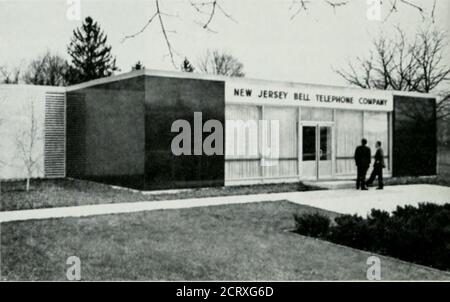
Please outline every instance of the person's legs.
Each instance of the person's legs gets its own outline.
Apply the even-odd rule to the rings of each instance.
[[[362,170],[361,181],[360,179],[361,183],[361,189],[363,190],[367,190],[366,180],[366,176],[368,168],[369,167],[363,167]]]
[[[367,180],[366,185],[370,185],[368,186],[372,185],[373,181],[374,183],[375,178],[377,175],[376,171],[377,173],[375,166],[372,171],[369,179]]]
[[[356,189],[364,188],[365,184],[364,183],[365,179],[364,168],[360,166],[358,166],[357,169],[357,176],[356,185]]]
[[[378,187],[379,189],[383,189],[384,185],[383,180],[383,170],[381,167],[377,170],[379,170],[377,174],[378,174]]]
[[[357,166],[357,171],[356,186],[357,191],[360,187],[360,186],[361,170],[359,166]]]

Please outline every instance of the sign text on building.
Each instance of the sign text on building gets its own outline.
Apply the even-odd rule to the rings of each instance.
[[[267,87],[260,85],[252,85],[232,83],[226,83],[226,102],[234,102],[265,103],[280,102],[287,105],[298,105],[342,109],[353,109],[379,111],[393,111],[393,100],[392,96],[389,92],[369,90],[368,91],[344,88],[294,88],[290,87],[284,88],[279,88]]]

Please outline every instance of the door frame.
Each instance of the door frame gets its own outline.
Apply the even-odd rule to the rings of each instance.
[[[335,122],[331,121],[299,121],[298,138],[298,162],[299,180],[323,180],[333,178],[335,177],[335,163],[336,153],[335,126]],[[316,128],[316,136],[315,140],[316,150],[316,173],[315,177],[305,178],[303,174],[303,128],[304,126]],[[331,130],[331,174],[326,176],[323,178],[321,177],[319,172],[320,168],[320,155],[318,150],[320,150],[320,127],[329,127]]]

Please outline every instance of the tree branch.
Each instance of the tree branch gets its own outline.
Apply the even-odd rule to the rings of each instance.
[[[445,34],[438,31],[429,29],[418,33],[413,41],[406,41],[403,31],[397,27],[398,37],[388,40],[383,37],[378,38],[374,43],[376,57],[374,62],[372,58],[362,60],[357,57],[359,68],[358,72],[350,63],[348,69],[334,71],[350,84],[362,87],[374,86],[375,88],[423,92],[427,93],[434,89],[450,75],[450,67],[443,60],[443,53],[445,52],[446,38]],[[369,73],[368,66],[376,73]]]
[[[164,12],[160,9],[159,0],[155,0],[155,3],[156,11],[142,28],[142,29],[135,33],[124,37],[121,42],[122,43],[126,41],[128,39],[133,38],[141,34],[152,24],[156,17],[158,19],[159,23],[168,51],[171,61],[172,64],[175,68],[176,66],[174,58],[174,54],[175,52],[170,41],[168,37],[168,33],[176,33],[176,31],[171,31],[167,30],[164,23],[163,16],[168,17],[179,17],[174,15],[168,14]]]
[[[123,38],[121,42],[122,43],[126,41],[128,39],[133,38],[139,35],[144,32],[149,25],[153,22],[154,18],[156,18],[157,14],[157,12],[152,15],[152,16],[143,27],[143,28],[134,34],[128,35]]]

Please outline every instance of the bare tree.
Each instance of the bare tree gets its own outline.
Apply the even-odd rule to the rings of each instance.
[[[67,61],[58,55],[50,53],[48,50],[47,52],[32,61],[29,65],[25,73],[24,78],[25,83],[30,84],[39,85],[60,86],[64,86],[66,83],[65,79],[68,69],[68,65]]]
[[[36,106],[34,99],[30,98],[30,100],[26,106],[25,113],[27,117],[27,121],[24,127],[22,132],[19,133],[16,139],[16,143],[19,155],[26,169],[27,176],[26,179],[26,191],[30,191],[30,181],[34,174],[39,168],[39,161],[42,156],[38,148],[38,144],[43,139],[41,135],[36,114],[35,106]]]
[[[368,89],[386,89],[406,91],[412,91],[428,93],[435,89],[441,84],[449,80],[450,72],[450,67],[444,60],[447,50],[448,43],[446,33],[438,30],[429,28],[419,31],[413,39],[408,39],[403,31],[397,27],[397,36],[390,39],[383,37],[374,40],[373,47],[368,56],[356,58],[355,62],[349,62],[347,68],[335,69],[335,72],[348,82],[349,84]],[[450,115],[449,104],[450,100],[448,96],[442,98],[437,107],[438,118],[443,118]]]
[[[3,173],[2,168],[5,164],[5,161],[4,163],[0,157],[0,200],[1,202],[1,197],[2,191],[1,186],[3,177]],[[3,97],[3,96],[0,95],[0,108],[4,108],[4,105],[5,101]],[[3,129],[1,128],[2,126],[4,117],[3,117],[0,112],[0,129]],[[1,140],[0,142],[0,151],[1,149]],[[1,208],[1,203],[0,205],[0,210]],[[1,134],[1,130],[0,132]]]
[[[126,36],[122,39],[122,43],[143,33],[149,27],[154,24],[159,27],[167,47],[168,53],[172,64],[176,69],[175,54],[183,58],[175,49],[168,35],[177,33],[176,31],[167,27],[166,22],[168,18],[176,18],[180,19],[180,10],[174,13],[166,11],[161,5],[164,1],[160,0],[154,0],[154,8],[148,20],[140,30],[132,34]],[[233,17],[224,7],[225,0],[183,0],[179,3],[186,2],[196,15],[196,19],[195,23],[208,32],[213,33],[218,33],[212,27],[214,21],[219,15],[231,21],[237,23]],[[424,18],[430,17],[433,21],[436,7],[436,0],[433,0],[431,9],[427,8],[415,3],[415,0],[389,0],[389,2],[378,0],[380,4],[388,8],[388,13],[385,19],[386,21],[392,14],[396,13],[401,9],[411,8],[416,11]],[[313,5],[323,4],[331,8],[335,13],[338,8],[346,6],[356,2],[360,2],[360,0],[320,0],[315,1],[307,0],[292,0],[288,8],[292,13],[291,20],[302,12],[309,12]]]
[[[7,84],[17,84],[19,83],[20,75],[20,67],[10,68],[5,65],[2,66],[0,66],[0,83]]]
[[[446,119],[450,118],[450,92],[446,92],[442,94],[441,95],[441,99],[439,102],[436,111],[437,109],[437,114],[438,118],[442,119]]]
[[[243,71],[244,65],[237,59],[230,54],[224,53],[217,50],[207,50],[204,56],[199,59],[197,63],[198,70],[205,73],[235,77],[243,77],[246,75]]]
[[[441,146],[445,146],[446,148],[450,148],[450,92],[446,92],[448,93],[442,95],[442,100],[439,102],[438,107],[439,112],[436,113],[440,118],[438,121],[438,141]]]
[[[386,1],[380,0],[376,0],[372,3],[375,4],[377,1],[379,5],[384,7],[388,12],[383,20],[387,21],[394,13],[398,13],[399,9],[412,9],[421,15],[423,19],[428,17],[434,21],[437,0],[430,0],[431,6],[424,6],[423,4],[419,4],[414,0],[390,0]],[[295,18],[299,14],[303,12],[309,12],[314,5],[323,4],[329,7],[335,12],[339,8],[350,5],[356,2],[360,2],[360,0],[323,0],[319,1],[301,0],[292,0],[289,10],[293,12],[291,19]]]

